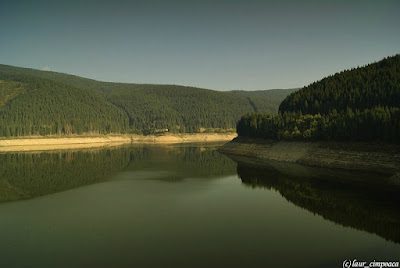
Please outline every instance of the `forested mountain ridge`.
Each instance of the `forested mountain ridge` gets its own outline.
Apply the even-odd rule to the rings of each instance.
[[[290,95],[283,100],[279,109],[282,112],[301,112],[304,114],[327,114],[335,110],[338,112],[345,111],[348,107],[360,110],[369,109],[376,106],[385,106],[392,107],[400,105],[400,54],[392,57],[388,57],[378,62],[367,65],[363,67],[343,71],[334,75],[329,76],[321,80],[301,89],[295,93]]]
[[[273,114],[277,113],[274,108],[275,106],[279,106],[282,100],[290,94],[300,89],[294,88],[292,89],[275,89],[255,91],[247,91],[241,90],[229,91],[232,93],[241,96],[246,97],[254,108],[254,112],[259,112],[264,111]]]
[[[20,136],[33,135],[99,133],[141,133],[148,134],[163,129],[172,132],[199,132],[201,128],[206,129],[225,129],[234,128],[241,115],[253,111],[277,113],[279,103],[292,91],[283,89],[281,95],[275,91],[245,92],[223,92],[199,88],[171,85],[134,84],[103,82],[66,74],[9,66],[0,64],[0,136]]]
[[[288,96],[280,106],[278,115],[272,115],[260,113],[247,114],[241,118],[237,125],[237,131],[240,136],[258,137],[276,139],[319,140],[340,140],[400,142],[400,54],[366,66],[346,71],[330,76],[312,84]]]

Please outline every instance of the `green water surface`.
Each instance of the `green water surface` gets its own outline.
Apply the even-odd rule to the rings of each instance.
[[[127,146],[87,150],[0,154],[0,267],[341,267],[344,259],[391,261],[400,260],[400,192],[398,186],[386,184],[384,175],[327,170],[275,163],[261,165],[255,161],[226,156],[215,151],[220,144],[193,144],[168,146]]]

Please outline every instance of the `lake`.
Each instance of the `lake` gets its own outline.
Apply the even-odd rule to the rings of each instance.
[[[1,267],[191,267],[342,267],[343,260],[386,261],[400,261],[400,186],[388,184],[384,175],[312,168],[296,165],[270,162],[261,164],[254,160],[220,154],[216,149],[220,144],[187,144],[183,145],[129,145],[113,148],[0,154],[0,263]]]

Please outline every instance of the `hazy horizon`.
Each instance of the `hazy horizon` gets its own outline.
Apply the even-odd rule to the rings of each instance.
[[[121,1],[108,2],[104,1],[35,1],[2,1],[0,12],[0,34],[2,38],[2,48],[0,52],[0,63],[19,67],[49,70],[107,82],[159,84],[171,84],[219,90],[255,90],[300,88],[337,72],[365,65],[399,53],[400,33],[400,18],[397,14],[400,7],[399,1],[296,1],[133,1],[129,2]]]

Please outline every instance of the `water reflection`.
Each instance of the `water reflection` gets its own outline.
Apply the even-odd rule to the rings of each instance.
[[[0,202],[28,199],[110,180],[158,180],[170,183],[180,182],[188,178],[218,178],[222,176],[238,174],[245,186],[276,190],[287,200],[300,207],[304,208],[329,220],[342,225],[376,234],[386,239],[400,243],[400,187],[393,184],[388,184],[385,176],[377,174],[367,174],[360,172],[350,172],[306,167],[298,165],[273,162],[262,164],[253,159],[233,157],[233,161],[215,150],[217,145],[145,146],[141,145],[74,151],[39,152],[33,153],[14,153],[0,154]]]
[[[400,243],[400,186],[388,184],[384,175],[359,172],[349,172],[341,170],[332,170],[306,167],[295,164],[289,164],[272,162],[261,165],[249,159],[233,157],[238,162],[237,172],[243,184],[252,187],[271,189],[278,191],[283,197],[297,206],[304,208],[310,211],[338,224],[373,233],[393,242]]]
[[[209,178],[217,176],[236,174],[236,163],[215,151],[216,145],[155,146],[142,146],[138,145],[114,148],[92,149],[88,150],[24,153],[12,153],[0,154],[0,202],[32,198],[109,180],[116,174],[123,171],[129,171],[129,179],[157,179],[172,182],[180,181],[188,177],[197,178],[195,177]]]

